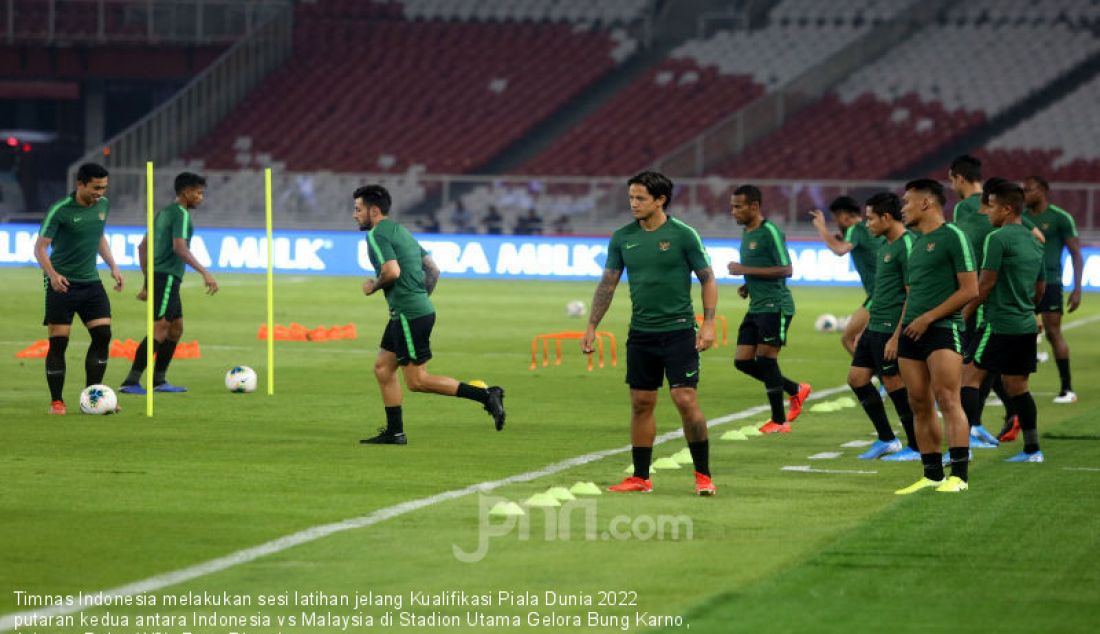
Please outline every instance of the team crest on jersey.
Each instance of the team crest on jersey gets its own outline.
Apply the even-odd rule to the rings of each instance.
[[[671,245],[669,241],[659,241],[658,246],[659,250],[663,252],[668,250],[669,249]]]
[[[98,213],[98,217],[101,221],[105,221],[106,214],[104,213],[106,212],[100,212]]]
[[[1042,226],[1042,230],[1045,231],[1049,230],[1049,223],[1043,223]]]
[[[886,254],[883,259],[883,262],[886,263],[890,262],[891,260],[892,259],[890,254]]]
[[[757,242],[755,241],[751,241],[749,244],[750,251],[751,250],[755,250],[757,247]]]
[[[935,244],[936,243],[932,242],[928,244],[926,248],[927,252],[933,252],[935,248]]]

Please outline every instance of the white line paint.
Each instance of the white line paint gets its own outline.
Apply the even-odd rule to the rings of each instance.
[[[835,459],[841,456],[843,452],[822,452],[808,456],[808,459],[813,460],[822,460]]]
[[[371,526],[417,510],[476,493],[491,491],[504,486],[533,480],[616,455],[629,452],[631,447],[626,446],[590,453],[561,461],[539,469],[496,480],[484,482],[383,508],[364,516],[312,527],[253,547],[237,551],[215,559],[99,592],[86,592],[85,596],[103,595],[121,597],[152,592],[218,572],[340,532]],[[79,603],[75,605],[55,605],[42,609],[8,614],[0,617],[0,632],[13,630],[16,617],[26,618],[33,615],[54,616],[78,613],[92,606]],[[754,416],[770,410],[765,404],[709,420],[707,426],[712,427]],[[812,393],[810,399],[823,398],[848,389],[847,384]],[[681,429],[657,436],[655,445],[684,436]]]
[[[875,442],[872,440],[854,440],[849,442],[839,445],[844,448],[859,448],[869,446]]]
[[[836,474],[877,474],[877,471],[851,470],[844,470],[822,469],[814,468],[808,465],[794,465],[790,466],[785,466],[781,468],[782,471],[795,472],[815,473]]]
[[[1063,470],[1077,471],[1096,472],[1100,472],[1100,468],[1082,467],[1063,467]]]

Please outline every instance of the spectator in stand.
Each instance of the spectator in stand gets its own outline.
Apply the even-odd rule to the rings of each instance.
[[[552,223],[553,233],[560,235],[570,235],[574,233],[571,225],[570,219],[568,215],[562,214]]]
[[[425,233],[440,233],[440,224],[436,213],[434,210],[430,210],[425,217],[421,218],[416,221],[416,225],[419,231]]]
[[[477,233],[472,226],[472,215],[464,206],[461,200],[456,200],[454,210],[451,217],[451,223],[455,233]]]
[[[487,234],[492,235],[501,235],[503,232],[503,217],[495,206],[490,206],[487,214],[482,220]]]
[[[514,229],[514,234],[519,235],[541,235],[543,220],[538,214],[535,208],[531,207],[527,215],[519,217]]]

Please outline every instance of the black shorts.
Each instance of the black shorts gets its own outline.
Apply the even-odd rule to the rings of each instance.
[[[67,292],[61,293],[54,291],[46,278],[45,283],[45,311],[43,325],[58,324],[68,325],[72,323],[74,314],[79,315],[84,324],[94,320],[111,317],[111,308],[109,298],[101,281],[86,282],[71,282]]]
[[[885,361],[884,354],[886,343],[891,338],[892,333],[877,332],[865,329],[859,339],[850,365],[854,367],[869,368],[884,376],[895,376],[899,373],[897,361]]]
[[[164,319],[170,321],[182,318],[183,314],[180,293],[181,277],[168,274],[154,274],[154,292],[149,296],[148,301],[154,301],[154,315],[157,320]]]
[[[696,387],[699,379],[699,354],[696,348],[696,332],[693,328],[668,332],[645,332],[630,330],[626,346],[627,367],[626,382],[632,389],[652,391],[661,388],[663,381],[663,377],[667,377],[670,388]]]
[[[738,346],[744,345],[748,346],[765,345],[780,347],[786,345],[788,328],[793,317],[779,313],[747,313],[740,325],[736,342]]]
[[[1035,333],[1027,334],[1004,334],[992,333],[987,327],[976,340],[974,362],[978,368],[1011,376],[1025,376],[1036,372],[1037,337]]]
[[[928,328],[919,340],[914,340],[903,333],[904,329],[899,339],[898,350],[898,357],[902,358],[925,361],[932,352],[941,349],[951,350],[961,355],[963,351],[961,338],[962,334],[957,326],[947,327],[933,327]]]
[[[423,364],[431,359],[430,337],[435,321],[435,313],[408,320],[402,315],[390,320],[383,334],[380,345],[382,349],[394,353],[397,357],[399,365],[406,365],[410,363],[417,365]]]
[[[1061,284],[1055,284],[1047,283],[1045,290],[1040,302],[1036,307],[1035,312],[1038,313],[1048,312],[1062,314],[1064,313],[1063,304],[1063,288]]]
[[[984,306],[981,306],[965,323],[965,330],[959,333],[962,344],[964,363],[969,363],[973,361],[973,354],[979,339],[986,327],[983,321],[979,326],[979,314],[984,313]]]

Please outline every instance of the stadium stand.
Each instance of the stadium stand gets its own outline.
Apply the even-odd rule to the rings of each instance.
[[[1008,4],[985,2],[960,5],[951,11],[946,23],[928,27],[892,50],[878,62],[860,69],[818,103],[792,117],[781,130],[753,144],[735,159],[713,171],[718,174],[743,177],[800,178],[882,178],[899,171],[1020,102],[1100,50],[1100,42],[1090,29],[1079,26],[1089,23],[1088,12],[1066,13],[1063,3],[1042,4],[1044,18],[1031,17],[1036,9],[1021,2],[1019,15],[1010,12]],[[865,149],[871,140],[890,140],[871,144],[874,150]],[[1011,69],[1011,79],[1005,79],[1006,69]]]
[[[564,23],[514,23],[419,21],[379,19],[379,14],[396,15],[395,4],[334,1],[298,5],[294,38],[296,54],[287,66],[272,75],[204,141],[193,149],[191,158],[203,159],[208,168],[246,167],[232,146],[239,138],[249,138],[255,153],[265,153],[292,169],[403,172],[416,165],[437,173],[462,173],[478,167],[615,65],[612,53],[620,44],[609,33]]]
[[[890,17],[911,4],[913,0],[851,0],[823,3],[806,0],[783,0],[773,10],[770,25],[754,31],[721,31],[709,38],[691,40],[676,48],[665,62],[635,82],[566,135],[515,172],[572,175],[620,174],[638,170],[669,150],[681,144],[764,93],[783,85],[858,38],[878,21]]]

